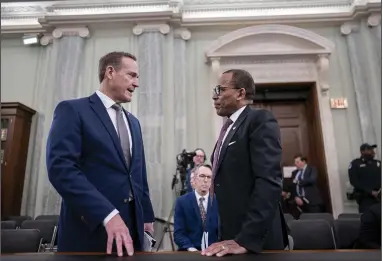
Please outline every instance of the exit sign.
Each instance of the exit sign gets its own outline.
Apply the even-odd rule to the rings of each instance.
[[[343,109],[348,108],[348,103],[346,98],[334,98],[330,100],[331,106],[331,108],[336,109]]]

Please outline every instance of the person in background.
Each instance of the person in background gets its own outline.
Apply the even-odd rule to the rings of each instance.
[[[133,93],[138,86],[139,71],[135,56],[125,52],[111,52],[102,57],[99,62],[99,74],[100,88],[89,97],[62,101],[56,107],[46,146],[46,161],[49,180],[62,198],[60,217],[58,231],[58,252],[65,252],[117,252],[118,256],[122,256],[125,251],[130,255],[135,251],[141,251],[143,246],[144,231],[153,233],[154,214],[149,193],[147,178],[145,157],[141,127],[137,118],[122,108],[121,104],[131,102]]]
[[[379,202],[374,204],[363,213],[361,217],[361,224],[359,236],[355,244],[354,248],[359,249],[381,249],[381,212],[382,206],[380,200]]]
[[[193,188],[190,181],[191,181],[191,170],[196,166],[200,164],[203,164],[206,160],[206,155],[203,149],[199,148],[198,148],[194,150],[195,155],[196,154],[193,158],[193,163],[191,167],[186,171],[186,182],[185,180],[186,191],[187,193],[193,191]]]
[[[174,240],[180,251],[197,251],[201,250],[201,247],[203,232],[208,232],[208,246],[218,240],[218,214],[217,203],[215,197],[211,199],[209,196],[209,190],[211,185],[212,173],[211,166],[206,164],[200,164],[195,167],[194,172],[194,186],[195,190],[180,197],[176,200],[174,219]]]
[[[317,169],[314,167],[307,164],[307,158],[301,155],[297,155],[294,159],[295,165],[297,169],[293,171],[292,175],[293,183],[290,190],[292,196],[297,206],[302,212],[307,213],[317,213],[322,212],[322,202],[321,198],[320,193],[317,187]]]
[[[354,187],[354,196],[358,204],[359,208],[359,213],[362,213],[380,200],[381,192],[381,179],[382,175],[381,166],[381,161],[374,159],[375,155],[374,149],[378,146],[365,143],[360,146],[360,150],[361,156],[355,159],[350,163],[348,172],[351,185]]]

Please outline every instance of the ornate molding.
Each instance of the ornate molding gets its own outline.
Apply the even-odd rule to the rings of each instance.
[[[341,25],[340,30],[343,36],[344,35],[348,35],[353,32],[357,32],[359,29],[359,24],[355,22],[348,22]]]
[[[176,38],[180,38],[186,41],[187,39],[188,41],[191,37],[191,32],[186,28],[178,28],[174,30],[174,37]]]
[[[167,35],[170,31],[170,26],[167,24],[158,24],[152,23],[154,24],[137,24],[137,25],[133,27],[133,34],[136,35],[140,35],[145,32],[159,32],[165,35],[166,33]]]
[[[329,55],[318,55],[317,68],[318,72],[318,76],[319,86],[322,93],[325,97],[327,95],[330,88],[329,85],[328,81],[329,65]]]
[[[23,2],[11,3],[1,3],[1,27],[2,33],[48,32],[56,26],[67,27],[75,24],[87,25],[95,23],[127,22],[136,23],[146,23],[152,21],[163,23],[171,23],[177,26],[223,25],[243,23],[262,24],[272,21],[280,23],[300,23],[328,21],[350,21],[358,16],[381,11],[381,0],[256,0],[143,0],[130,1],[122,0],[105,1],[101,0],[68,0],[66,1]]]
[[[367,23],[369,27],[373,27],[378,26],[381,22],[381,14],[379,13],[374,13],[370,15],[367,20]]]
[[[52,43],[54,38],[52,35],[53,34],[44,34],[40,39],[40,44],[44,46],[46,46]]]
[[[60,38],[63,36],[78,36],[82,38],[86,38],[90,36],[90,32],[89,32],[88,28],[84,27],[75,27],[71,28],[57,28],[53,30],[52,34],[53,38],[59,39]]]

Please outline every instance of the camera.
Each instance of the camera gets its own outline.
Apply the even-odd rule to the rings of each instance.
[[[187,170],[189,166],[193,166],[193,157],[197,154],[194,152],[188,152],[184,149],[181,153],[176,156],[177,168],[176,174],[174,176],[172,182],[172,190],[179,181],[180,180],[181,182],[180,195],[182,195],[186,193],[186,176]],[[179,178],[177,177],[179,174]]]

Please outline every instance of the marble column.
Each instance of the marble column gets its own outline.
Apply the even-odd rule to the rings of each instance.
[[[191,34],[189,30],[185,28],[179,28],[174,30],[173,34],[174,36],[174,54],[173,60],[174,92],[174,116],[175,120],[174,123],[175,135],[174,139],[175,143],[175,152],[178,153],[182,151],[187,146],[186,142],[187,132],[186,111],[187,107],[186,94],[186,69],[186,41],[191,38]]]
[[[172,176],[166,170],[164,165],[167,155],[163,148],[169,145],[164,142],[165,131],[168,126],[164,122],[164,112],[166,104],[163,103],[165,88],[164,84],[166,75],[167,58],[165,60],[166,40],[166,36],[170,31],[170,26],[166,24],[138,24],[133,29],[133,33],[138,36],[138,60],[140,80],[139,87],[136,91],[134,98],[138,100],[137,105],[137,116],[141,125],[145,150],[147,173],[149,187],[154,210],[156,216],[165,217],[171,209],[167,209],[166,194],[170,191],[169,187],[170,181],[165,177]]]
[[[349,58],[351,66],[352,79],[355,91],[358,110],[363,142],[373,143],[377,142],[376,134],[374,130],[373,122],[374,118],[373,118],[370,106],[369,87],[370,89],[369,82],[366,71],[366,60],[363,58],[365,54],[361,37],[359,33],[360,29],[360,25],[358,23],[350,22],[342,25],[340,29],[342,34],[346,37],[347,41]]]
[[[56,28],[51,35],[46,35],[41,38],[40,43],[51,51],[49,63],[47,67],[49,72],[45,75],[46,79],[44,82],[45,87],[41,86],[42,90],[50,90],[44,94],[41,90],[39,101],[39,116],[36,128],[36,132],[29,186],[26,199],[26,213],[32,216],[44,214],[58,214],[61,206],[61,198],[52,186],[49,181],[46,169],[45,156],[46,141],[52,121],[54,110],[59,101],[76,98],[78,94],[78,81],[82,68],[83,60],[82,60],[85,43],[85,38],[89,37],[89,30],[84,27],[77,27],[73,28]]]

